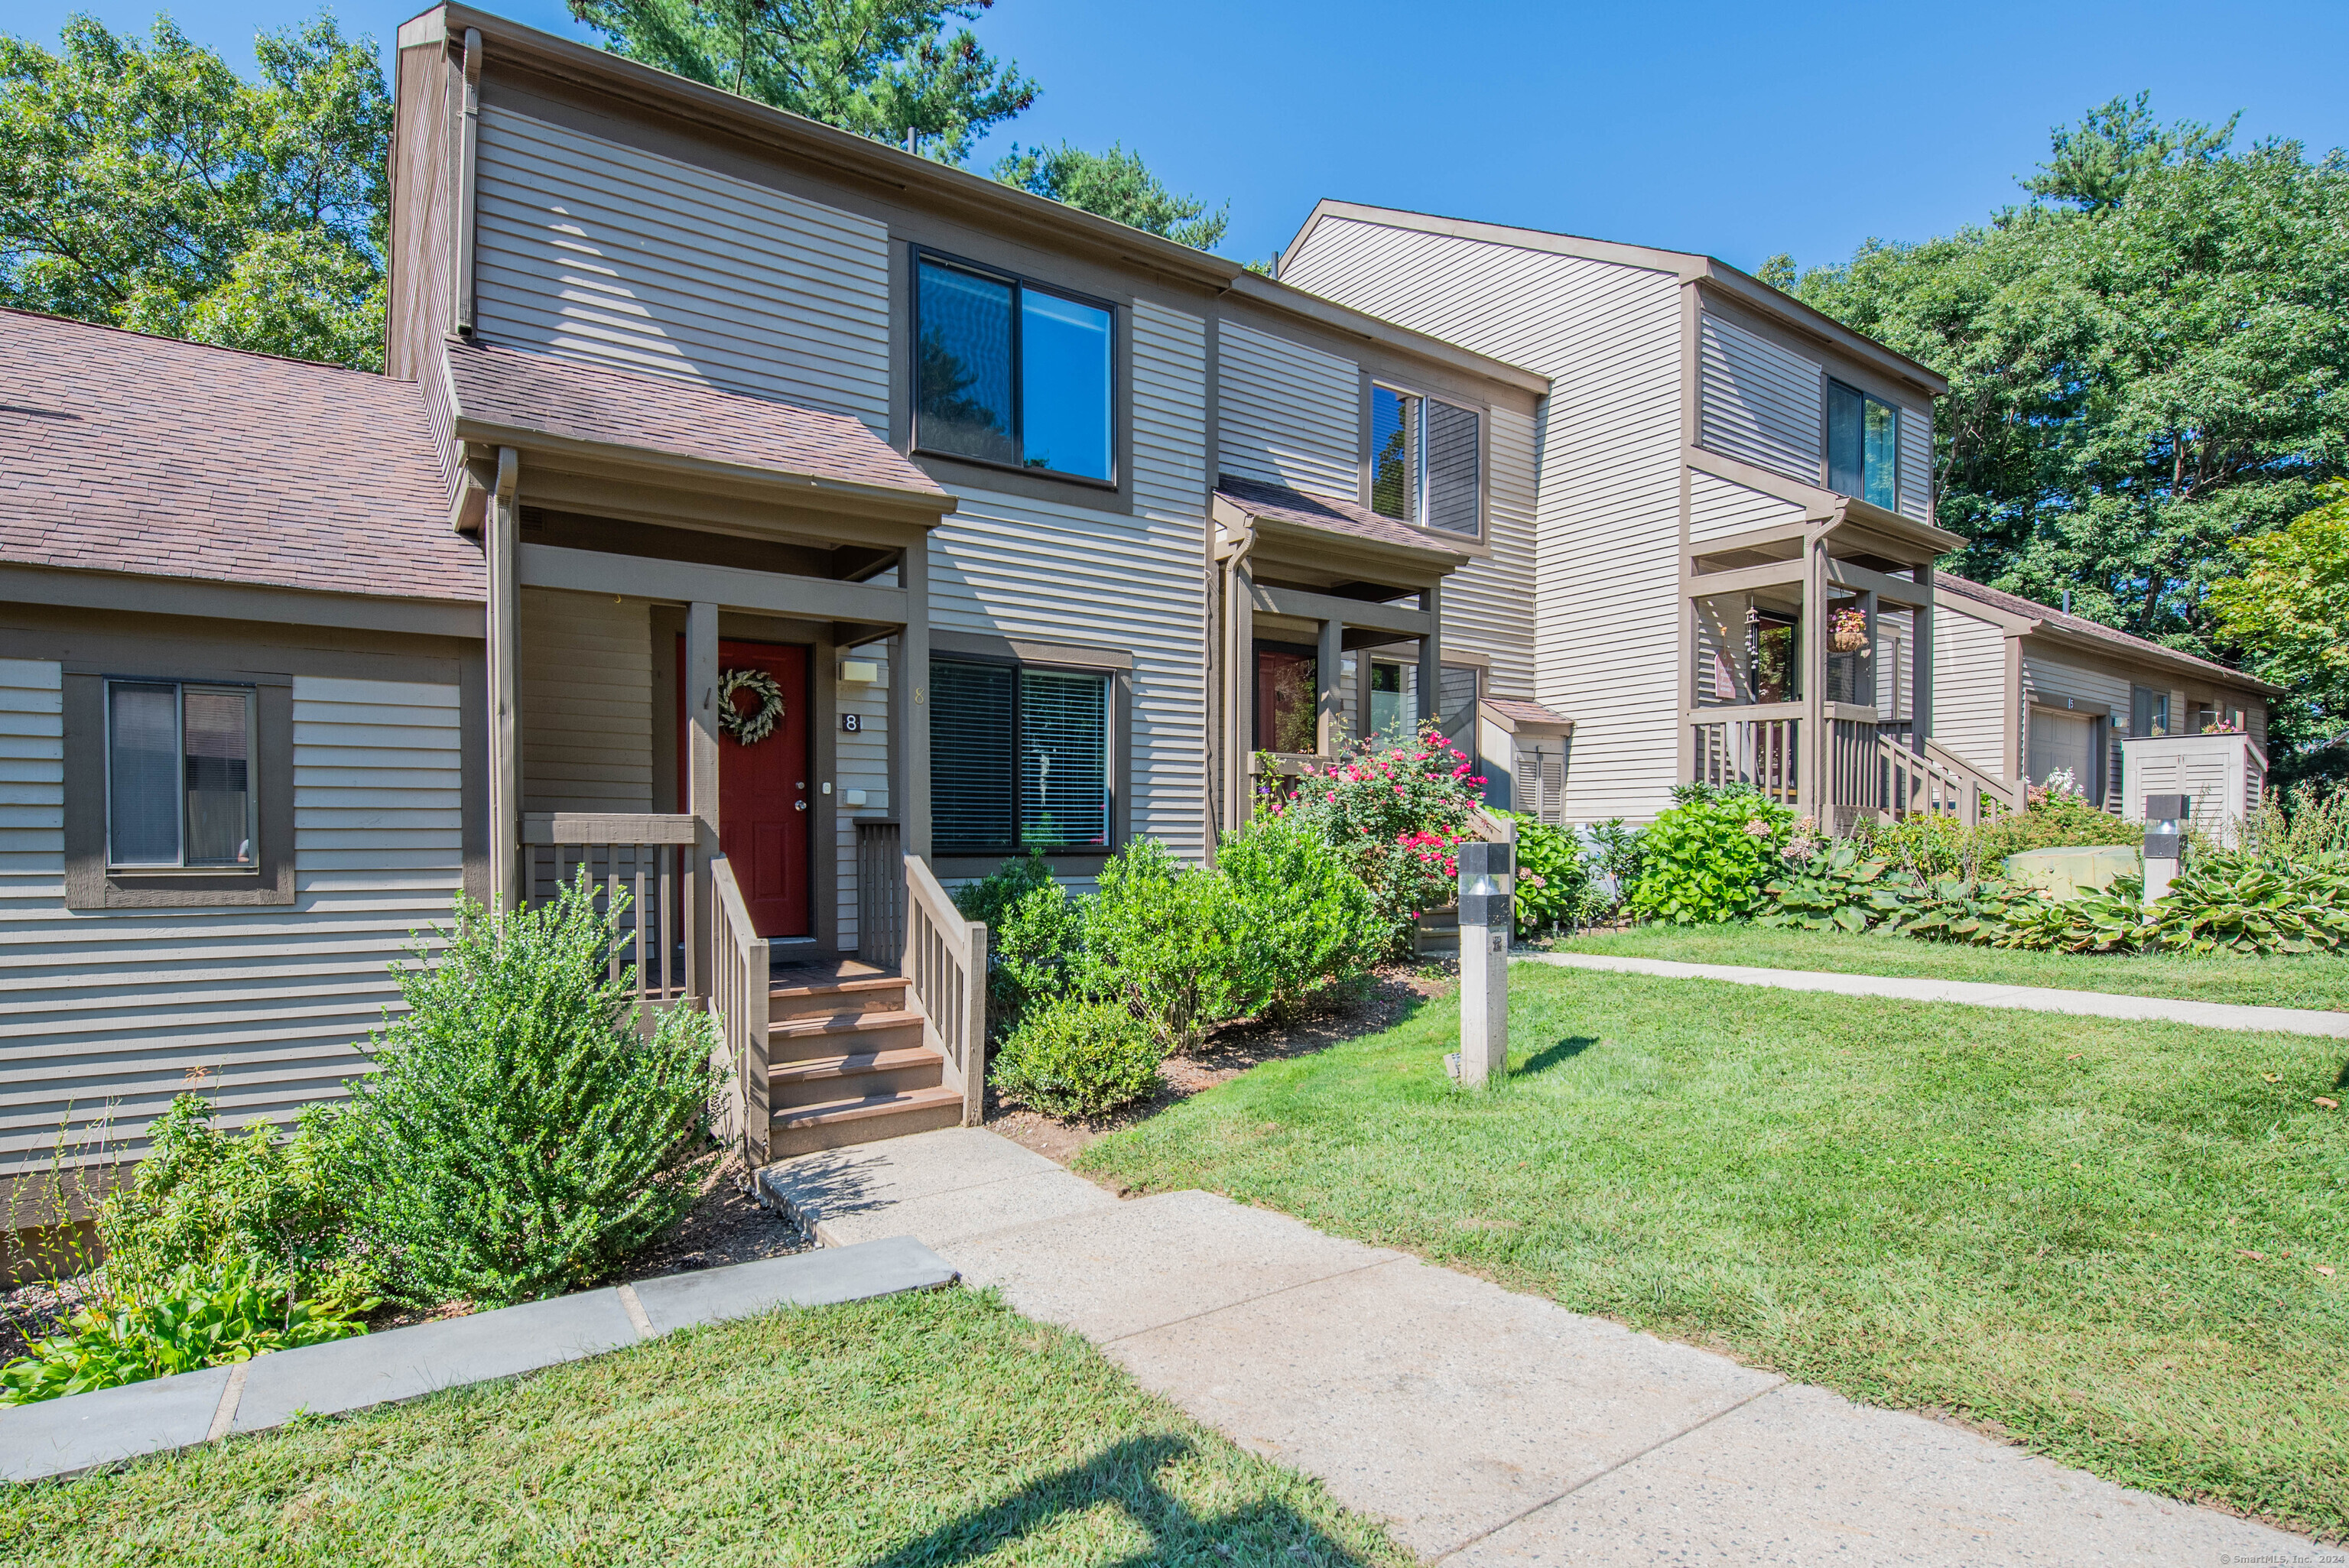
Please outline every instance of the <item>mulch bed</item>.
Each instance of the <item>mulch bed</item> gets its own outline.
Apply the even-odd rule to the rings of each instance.
[[[1352,993],[1309,1016],[1283,1024],[1250,1019],[1223,1027],[1195,1053],[1165,1059],[1159,1068],[1159,1088],[1152,1097],[1102,1119],[1062,1119],[1000,1102],[990,1084],[986,1104],[986,1125],[991,1130],[1063,1165],[1100,1137],[1145,1119],[1265,1062],[1313,1053],[1342,1041],[1389,1027],[1427,998],[1447,992],[1456,981],[1456,961],[1423,960],[1374,970]]]

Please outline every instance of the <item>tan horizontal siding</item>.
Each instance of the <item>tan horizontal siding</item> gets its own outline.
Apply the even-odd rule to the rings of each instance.
[[[0,822],[0,1161],[43,1158],[65,1131],[69,1141],[105,1121],[135,1150],[147,1122],[191,1088],[214,1099],[229,1122],[289,1119],[304,1103],[337,1097],[364,1059],[357,1048],[398,995],[386,970],[417,932],[444,919],[461,876],[461,763],[456,686],[298,677],[294,686],[296,902],[286,907],[69,911],[63,906],[62,763],[56,664],[0,663],[0,756],[29,767],[18,781],[43,792],[26,820]]]
[[[2007,689],[2006,640],[2001,627],[1950,609],[1945,604],[1937,607],[1934,619],[1931,733],[1940,743],[1982,770],[2000,777],[2007,774],[2010,729],[2019,722]]]
[[[1236,323],[1225,322],[1218,335],[1218,449],[1221,469],[1226,473],[1347,500],[1358,499],[1361,434],[1360,367],[1353,362]]]
[[[520,593],[518,695],[525,810],[650,812],[654,799],[649,606],[643,601],[618,603],[599,595],[523,588]]]
[[[1109,513],[965,489],[958,506],[932,535],[929,601],[932,628],[1127,650],[1134,656],[1129,793],[1131,833],[1158,839],[1178,856],[1195,860],[1203,854],[1206,711],[1205,652],[1201,628],[1200,520]]]
[[[483,338],[854,415],[885,437],[888,424],[890,345],[888,232],[871,220],[492,106],[481,115],[477,315]]]
[[[1692,470],[1690,477],[1691,542],[1698,543],[1747,531],[1802,521],[1806,512],[1804,507],[1703,472]]]
[[[1821,366],[1706,311],[1700,320],[1700,443],[1713,451],[1816,485],[1820,480]]]

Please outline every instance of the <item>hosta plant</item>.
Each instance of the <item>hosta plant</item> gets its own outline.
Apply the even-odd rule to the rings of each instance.
[[[1764,885],[1771,905],[1755,918],[1756,924],[1816,930],[1838,928],[1857,934],[1897,916],[1907,905],[1902,881],[1886,861],[1865,855],[1857,844],[1846,841],[1822,845],[1804,860],[1789,860],[1785,870]]]
[[[2218,852],[2195,857],[2152,908],[2149,936],[2158,944],[2199,953],[2229,952],[2302,954],[2337,949],[2349,942],[2349,854],[2325,853],[2289,866],[2263,863],[2243,854]]]
[[[108,1299],[75,1313],[63,1334],[35,1343],[29,1355],[0,1367],[0,1406],[31,1403],[245,1360],[266,1352],[322,1343],[366,1333],[359,1316],[378,1305],[373,1300],[331,1303],[299,1299],[285,1282],[246,1257],[221,1267],[189,1266],[139,1295]]]

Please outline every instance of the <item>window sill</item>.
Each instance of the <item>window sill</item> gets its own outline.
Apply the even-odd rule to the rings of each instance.
[[[295,901],[290,864],[281,864],[272,875],[262,871],[197,868],[123,868],[98,870],[68,876],[67,907],[77,909],[117,909],[290,905]]]
[[[1118,479],[1102,479],[1019,464],[1009,463],[915,445],[909,454],[916,458],[947,462],[997,473],[1018,475],[1034,480],[1117,494],[1124,488]]]

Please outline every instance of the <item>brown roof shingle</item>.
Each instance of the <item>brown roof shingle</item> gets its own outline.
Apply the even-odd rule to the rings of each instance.
[[[2178,650],[2004,591],[1998,590],[1944,572],[1935,573],[1935,584],[2008,614],[2042,622],[2047,628],[2110,646],[2116,653],[2193,666],[2215,680],[2223,680],[2251,690],[2274,694],[2282,688],[2216,662]]]
[[[447,353],[462,426],[473,423],[575,440],[640,449],[802,477],[944,497],[942,488],[854,417],[695,385],[666,377],[631,374],[550,355],[500,346],[450,344]]]
[[[1496,697],[1485,697],[1484,702],[1497,712],[1516,722],[1571,727],[1574,721],[1538,702],[1524,699]]]
[[[1338,534],[1423,552],[1454,554],[1464,560],[1466,554],[1428,533],[1375,513],[1350,502],[1314,496],[1276,485],[1224,475],[1217,480],[1216,493],[1251,517],[1273,520]]]
[[[154,336],[13,310],[0,310],[0,561],[49,566],[409,598],[477,601],[483,596],[481,552],[449,529],[447,490],[419,388],[378,375]]]

